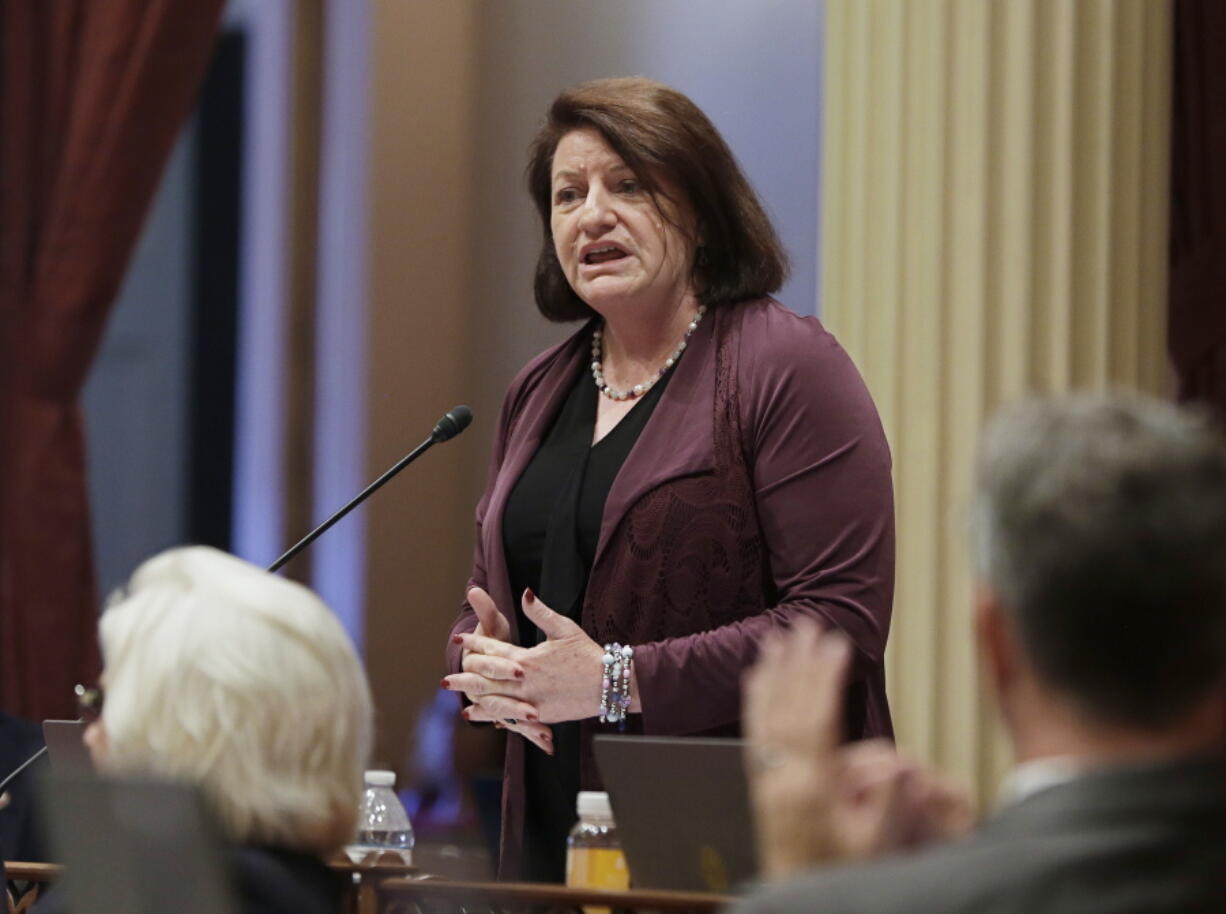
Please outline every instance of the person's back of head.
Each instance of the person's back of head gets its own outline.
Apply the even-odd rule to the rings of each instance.
[[[268,844],[321,854],[338,849],[353,834],[371,736],[371,701],[365,675],[344,629],[328,607],[308,589],[212,548],[193,547],[169,550],[142,564],[99,621],[106,695],[101,717],[105,770],[167,777],[199,785],[228,839],[241,844]]]
[[[1205,416],[1136,395],[1084,394],[1021,403],[1000,412],[981,438],[974,510],[977,632],[984,668],[1014,744],[1017,766],[1006,781],[1000,809],[972,834],[942,779],[886,752],[866,788],[861,748],[801,738],[809,707],[824,708],[831,722],[839,643],[823,638],[811,649],[800,632],[760,661],[746,690],[757,714],[747,758],[765,872],[777,880],[822,863],[884,855],[875,865],[824,868],[752,894],[735,914],[820,910],[893,912],[1152,911],[1226,910],[1226,756],[1226,444]],[[787,703],[807,676],[818,694],[799,705]],[[899,853],[909,842],[934,840],[925,852]],[[808,764],[793,745],[819,747]]]
[[[1022,654],[1038,679],[1088,720],[1124,730],[1157,731],[1177,723],[1218,691],[1226,677],[1226,446],[1206,418],[1155,400],[1116,394],[1085,395],[1024,403],[1003,412],[986,431],[981,451],[975,514],[978,577],[1013,622]]]

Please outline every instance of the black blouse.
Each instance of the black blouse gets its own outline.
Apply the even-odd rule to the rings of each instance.
[[[528,586],[552,609],[579,621],[585,589],[598,544],[605,501],[616,476],[649,419],[672,373],[667,374],[598,442],[592,446],[599,394],[586,368],[578,376],[543,442],[511,491],[504,514],[503,535],[512,592],[518,598]],[[526,819],[522,878],[529,881],[565,882],[566,838],[577,817],[575,807],[579,783],[579,726],[577,721],[552,725],[555,755],[551,757],[528,745],[525,759]],[[516,604],[520,645],[530,647],[546,639]]]

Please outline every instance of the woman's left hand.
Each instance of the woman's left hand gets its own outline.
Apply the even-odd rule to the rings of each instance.
[[[540,723],[553,723],[597,716],[600,710],[603,648],[594,641],[572,620],[552,610],[527,589],[522,598],[523,613],[546,634],[547,640],[531,648],[524,648],[496,639],[470,633],[457,636],[462,647],[470,652],[514,661],[523,671],[523,677],[513,680],[493,680],[474,672],[451,674],[443,680],[448,689],[465,692],[476,704],[466,709],[468,720],[499,720],[495,713],[482,707],[499,703],[476,700],[484,696],[505,696],[536,707]]]

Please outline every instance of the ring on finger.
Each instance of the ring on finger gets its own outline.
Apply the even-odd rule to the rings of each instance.
[[[782,767],[787,761],[787,753],[778,747],[770,744],[758,744],[751,746],[750,757],[753,766],[759,773]]]
[[[504,718],[504,722],[508,724],[514,725],[518,725],[519,720],[515,718],[511,718],[507,717],[509,718]]]

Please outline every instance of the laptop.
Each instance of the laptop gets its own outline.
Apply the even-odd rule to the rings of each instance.
[[[68,774],[76,772],[89,772],[93,770],[91,757],[83,739],[86,724],[79,720],[44,720],[43,725],[43,734],[51,767],[54,772]]]
[[[742,760],[745,741],[730,739],[596,735],[594,742],[595,755],[609,798],[634,888],[727,893],[756,876],[757,869],[748,791]]]
[[[43,797],[54,857],[67,865],[63,885],[72,914],[232,914],[237,910],[221,844],[199,794],[189,786],[156,781],[114,780],[83,774],[63,774],[53,771],[44,784]]]

